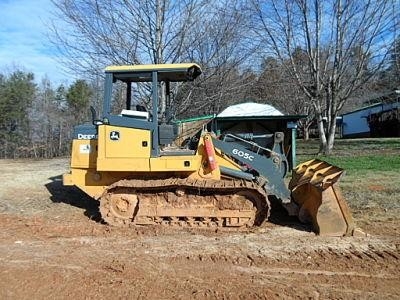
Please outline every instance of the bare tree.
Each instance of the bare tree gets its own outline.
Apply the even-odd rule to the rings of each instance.
[[[52,0],[56,8],[55,13],[58,20],[51,25],[52,30],[51,39],[63,54],[65,65],[72,71],[93,74],[97,73],[107,65],[112,64],[174,63],[193,60],[205,67],[206,76],[211,77],[224,71],[229,73],[247,55],[242,51],[244,47],[238,47],[241,22],[242,18],[240,14],[240,1],[176,0],[82,0],[78,1],[62,0]],[[177,114],[191,106],[193,92],[185,95],[190,105],[177,106]],[[165,99],[161,99],[160,107],[161,115],[165,112],[166,106]]]
[[[304,105],[309,105],[315,113],[317,121],[320,140],[320,153],[329,154],[333,149],[336,127],[336,119],[341,109],[348,99],[383,66],[384,60],[388,53],[388,46],[392,38],[394,22],[392,10],[394,1],[398,4],[398,0],[336,0],[332,1],[304,0],[268,0],[251,0],[252,19],[254,22],[252,27],[260,43],[264,48],[266,52],[280,60],[287,69],[306,98]],[[295,55],[299,48],[308,60],[302,66],[296,64]]]
[[[301,90],[297,85],[295,80],[289,73],[286,66],[279,60],[273,57],[267,57],[262,63],[262,72],[258,77],[251,95],[259,102],[266,102],[274,106],[286,114],[297,115],[301,115],[306,116],[299,120],[299,127],[305,140],[309,139],[309,129],[313,122],[313,113],[310,109],[310,105],[304,105],[306,99],[303,92]],[[300,70],[301,65],[305,63],[305,57],[299,53],[294,56],[294,60]],[[287,64],[288,62],[283,62]]]

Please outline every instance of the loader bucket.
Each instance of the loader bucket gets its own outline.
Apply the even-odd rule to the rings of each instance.
[[[352,235],[355,228],[353,219],[347,203],[343,197],[340,189],[337,185],[337,183],[344,172],[344,170],[321,160],[315,159],[298,165],[293,171],[293,175],[288,187],[292,193],[292,198],[299,207],[299,212],[298,216],[301,222],[311,222],[316,233],[320,235],[331,236],[337,236]]]

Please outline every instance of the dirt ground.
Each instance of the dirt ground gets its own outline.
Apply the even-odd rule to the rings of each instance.
[[[387,211],[387,216],[375,222],[368,222],[368,214],[360,211],[355,212],[356,219],[370,235],[363,237],[330,238],[317,236],[306,228],[288,220],[285,225],[269,223],[261,228],[239,232],[224,230],[215,231],[158,227],[145,227],[124,229],[111,227],[101,223],[96,202],[86,197],[76,189],[63,187],[60,176],[68,167],[68,159],[36,161],[0,161],[1,174],[0,201],[0,299],[43,299],[62,298],[81,299],[85,298],[112,299],[326,299],[400,299],[400,243],[398,211]]]

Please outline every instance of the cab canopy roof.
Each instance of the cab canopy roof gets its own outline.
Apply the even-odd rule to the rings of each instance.
[[[200,66],[194,63],[180,63],[178,64],[161,64],[139,65],[130,65],[112,66],[108,66],[105,70],[106,73],[113,73],[113,81],[119,80],[127,82],[152,82],[152,72],[157,72],[158,76],[158,81],[164,81],[177,82],[192,81],[199,76],[202,72]]]

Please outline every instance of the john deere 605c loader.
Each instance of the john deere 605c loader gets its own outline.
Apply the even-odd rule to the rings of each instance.
[[[237,135],[229,134],[217,137],[214,133],[204,130],[184,146],[173,144],[176,134],[172,125],[160,120],[158,116],[159,97],[170,98],[170,83],[192,81],[201,74],[201,68],[195,63],[178,64],[122,66],[111,66],[106,68],[104,101],[102,117],[97,120],[94,116],[92,125],[78,125],[74,130],[70,173],[63,175],[64,185],[74,185],[100,202],[100,210],[103,220],[111,225],[124,226],[154,224],[164,224],[172,226],[248,227],[260,225],[269,218],[270,210],[270,198],[275,196],[291,215],[296,215],[303,221],[311,221],[317,234],[342,235],[351,234],[354,228],[350,212],[336,184],[343,171],[324,162],[315,160],[304,163],[294,169],[293,176],[288,188],[283,184],[288,165],[283,148],[283,132],[276,132],[271,136],[269,146],[265,147]],[[151,89],[151,112],[132,108],[132,83],[146,83]],[[113,91],[125,88],[126,108],[113,114],[115,106],[112,100],[116,98]]]

